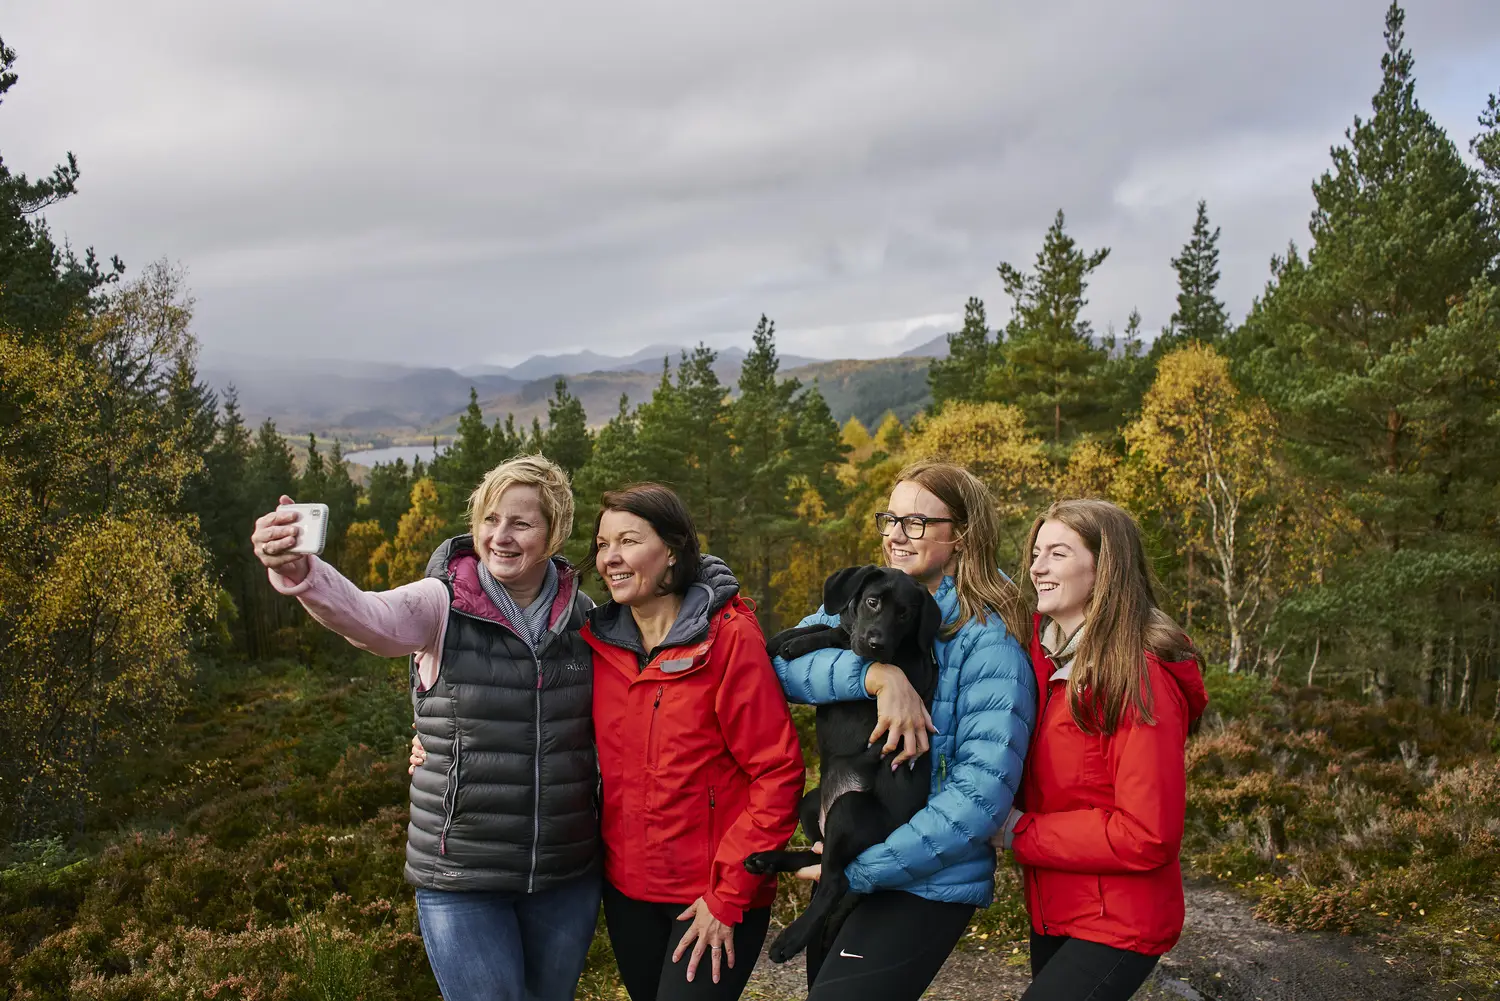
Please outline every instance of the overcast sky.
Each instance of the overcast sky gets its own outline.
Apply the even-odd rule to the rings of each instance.
[[[1113,248],[1091,287],[1089,314],[1101,329],[1138,306],[1150,331],[1172,314],[1176,281],[1168,262],[1186,238],[1199,197],[1222,230],[1222,292],[1237,320],[1264,284],[1269,256],[1306,235],[1311,181],[1378,84],[1384,2],[1377,0],[967,2],[866,0],[441,2],[7,0],[0,34],[18,53],[21,79],[0,108],[0,151],[9,167],[39,175],[72,149],[83,167],[82,193],[48,213],[56,234],[139,266],[163,256],[186,267],[205,349],[452,365],[516,362],[534,353],[588,348],[620,355],[651,343],[743,344],[762,311],[778,322],[782,351],[825,357],[881,356],[923,326],[954,327],[968,295],[986,298],[994,322],[1009,313],[995,265],[1029,264],[1059,206],[1081,244]],[[1500,86],[1500,3],[1489,0],[1411,0],[1407,26],[1422,100],[1465,151],[1486,94]]]

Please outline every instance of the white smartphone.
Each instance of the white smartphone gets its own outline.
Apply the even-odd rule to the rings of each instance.
[[[288,552],[299,554],[313,555],[322,553],[326,540],[329,514],[327,505],[322,503],[297,503],[278,506],[278,512],[290,511],[297,515],[298,538],[296,543]]]

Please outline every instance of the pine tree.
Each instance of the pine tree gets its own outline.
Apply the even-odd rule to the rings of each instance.
[[[328,538],[325,553],[328,561],[356,580],[362,579],[367,566],[345,565],[345,534],[354,521],[360,494],[359,488],[350,475],[347,462],[343,456],[341,443],[336,439],[325,462],[325,484],[321,500],[329,506]]]
[[[56,166],[47,177],[34,181],[0,163],[0,287],[6,290],[0,298],[0,323],[28,340],[43,339],[58,349],[71,340],[64,335],[69,317],[80,310],[89,311],[103,304],[96,294],[123,274],[124,266],[116,256],[103,268],[90,247],[80,259],[69,247],[56,245],[40,212],[76,193],[80,172],[76,158],[68,152],[65,163]],[[0,100],[18,81],[15,51],[0,41]]]
[[[644,478],[638,441],[638,421],[630,409],[627,395],[621,394],[617,413],[597,434],[590,459],[574,479],[575,494],[578,499],[579,515],[575,523],[579,533],[586,535],[593,530],[592,520],[587,516],[596,508],[605,492],[630,484]]]
[[[300,502],[325,502],[327,492],[328,478],[323,457],[319,449],[315,434],[309,433],[308,437],[307,452],[300,475],[291,491]]]
[[[637,446],[642,477],[676,488],[693,515],[706,552],[724,542],[731,527],[735,497],[739,491],[734,481],[730,418],[725,389],[713,369],[715,353],[703,345],[681,356],[674,381],[665,362],[662,377],[650,400],[637,410]]]
[[[752,348],[743,361],[738,383],[740,393],[730,407],[736,478],[741,487],[735,499],[735,546],[726,554],[743,574],[747,592],[760,602],[771,604],[770,583],[776,553],[794,527],[794,501],[789,494],[794,462],[791,443],[795,432],[792,400],[800,386],[796,380],[778,380],[779,362],[774,345],[774,324],[763,314],[752,336]]]
[[[1487,197],[1491,228],[1500,232],[1500,92],[1489,94],[1486,106],[1478,119],[1483,131],[1472,139],[1470,146],[1472,152],[1481,165],[1483,181]],[[1500,262],[1496,262],[1496,268],[1500,271]]]
[[[1047,233],[1033,272],[1024,272],[1005,262],[998,269],[1015,307],[1003,341],[997,349],[999,364],[991,367],[986,384],[986,398],[1020,406],[1036,430],[1049,434],[1055,446],[1063,443],[1065,430],[1069,436],[1099,425],[1108,411],[1108,400],[1099,393],[1099,372],[1108,355],[1093,342],[1090,323],[1081,317],[1089,275],[1103,263],[1110,251],[1106,248],[1085,254],[1065,231],[1065,216],[1060,209]]]
[[[245,480],[245,495],[257,517],[274,509],[281,495],[294,489],[297,481],[294,454],[271,420],[266,418],[258,430],[248,457]],[[272,590],[259,563],[247,563],[245,579],[240,597],[241,620],[247,654],[255,660],[278,652],[275,636],[278,630],[293,623],[293,613],[284,600]],[[248,550],[248,535],[246,531],[246,546]]]
[[[508,412],[503,423],[497,417],[490,432],[489,454],[497,465],[526,451],[525,435],[516,429],[514,415]],[[419,479],[421,474],[419,472],[414,475]]]
[[[1157,359],[1184,344],[1194,342],[1212,346],[1224,341],[1229,329],[1227,308],[1215,295],[1220,278],[1218,242],[1221,230],[1215,226],[1210,233],[1205,201],[1200,199],[1191,236],[1180,255],[1170,260],[1179,280],[1178,307],[1153,346],[1152,357]]]
[[[206,457],[214,446],[218,433],[218,404],[216,396],[209,387],[198,379],[195,365],[190,355],[184,354],[174,365],[167,392],[164,418],[167,425],[175,429],[184,450],[193,455]],[[206,463],[188,475],[183,484],[179,510],[197,515],[201,526],[211,515],[210,510],[215,504],[211,475]]]
[[[569,391],[566,378],[559,378],[555,384],[553,397],[548,401],[548,423],[544,438],[542,452],[559,465],[572,477],[588,462],[593,448],[593,437],[588,427],[587,416],[581,401]]]
[[[236,620],[237,640],[241,653],[249,650],[248,624],[244,611],[248,606],[247,591],[257,585],[261,575],[252,570],[253,556],[249,539],[251,524],[265,509],[257,510],[248,486],[252,440],[241,415],[235,389],[231,386],[226,392],[213,443],[204,456],[206,485],[199,515],[204,543],[210,554],[220,584],[230,596],[239,612]]]
[[[795,400],[797,420],[793,446],[793,474],[796,480],[817,493],[821,506],[826,510],[837,511],[847,503],[847,488],[838,475],[839,468],[851,450],[818,385],[814,383]]]
[[[458,421],[455,437],[451,444],[432,461],[429,471],[451,536],[468,531],[466,514],[468,499],[488,471],[501,461],[496,454],[491,427],[486,423],[475,389],[471,386],[469,403]]]
[[[987,373],[993,361],[995,344],[992,340],[983,301],[972,296],[966,303],[964,321],[961,329],[948,335],[948,358],[934,360],[927,371],[934,411],[950,400],[976,401],[983,398]]]
[[[377,521],[383,534],[388,538],[395,535],[400,518],[409,507],[412,482],[422,477],[409,470],[403,458],[398,457],[394,462],[387,464],[377,464],[371,469],[366,490],[365,516]]]
[[[1484,506],[1474,501],[1495,485],[1497,435],[1488,424],[1500,368],[1495,289],[1485,278],[1496,256],[1498,236],[1487,221],[1479,183],[1448,138],[1415,99],[1412,54],[1404,48],[1403,11],[1394,2],[1387,13],[1383,78],[1369,120],[1356,118],[1344,145],[1332,150],[1333,166],[1314,184],[1313,245],[1304,262],[1293,250],[1275,262],[1271,284],[1247,320],[1239,368],[1275,410],[1304,474],[1343,495],[1362,528],[1358,554],[1332,571],[1310,614],[1329,627],[1359,634],[1374,698],[1388,696],[1420,657],[1413,654],[1445,630],[1443,602],[1424,607],[1417,597],[1477,588],[1488,564],[1472,526]]]

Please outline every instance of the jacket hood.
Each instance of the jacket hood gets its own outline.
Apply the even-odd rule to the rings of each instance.
[[[701,555],[697,579],[688,586],[676,619],[658,649],[666,649],[698,642],[707,635],[711,618],[740,592],[739,582],[725,562],[713,555]],[[590,610],[588,617],[592,632],[602,641],[643,655],[651,652],[644,650],[638,627],[627,607],[611,600]]]
[[[1206,709],[1209,700],[1200,666],[1195,660],[1175,661],[1169,662],[1155,658],[1165,672],[1176,682],[1184,697],[1189,711],[1188,721],[1190,725],[1197,721]]]
[[[1147,650],[1146,657],[1152,662],[1157,664],[1175,682],[1182,693],[1188,708],[1188,722],[1190,726],[1200,718],[1206,709],[1209,700],[1200,665],[1196,660],[1167,661]],[[1033,613],[1032,648],[1046,653],[1041,640],[1045,618]],[[1037,666],[1037,682],[1040,691],[1045,692],[1046,687],[1053,678]],[[1052,663],[1049,656],[1048,665]]]

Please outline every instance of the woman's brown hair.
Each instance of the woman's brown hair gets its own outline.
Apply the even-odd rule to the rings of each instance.
[[[1025,552],[1028,563],[1035,558],[1036,537],[1045,521],[1058,521],[1079,535],[1095,559],[1095,578],[1068,687],[1069,708],[1076,724],[1087,733],[1113,734],[1127,711],[1133,711],[1141,723],[1152,724],[1152,698],[1144,655],[1147,650],[1166,662],[1199,658],[1190,638],[1158,606],[1154,576],[1144,551],[1140,530],[1132,517],[1120,507],[1101,499],[1056,501],[1034,522]],[[1035,585],[1027,571],[1024,584],[1026,598],[1033,609],[1036,603]]]
[[[699,541],[692,518],[681,499],[673,490],[660,484],[647,482],[635,484],[604,494],[596,518],[588,563],[596,565],[599,532],[604,514],[611,511],[630,513],[648,522],[665,544],[676,562],[668,570],[661,584],[661,593],[683,594],[698,577],[701,562]]]
[[[996,556],[1001,534],[995,498],[984,483],[962,466],[935,459],[923,459],[908,465],[897,475],[897,482],[915,482],[936,496],[949,510],[954,520],[954,537],[961,545],[956,553],[955,588],[959,603],[959,614],[955,623],[945,626],[941,636],[948,639],[972,618],[984,623],[990,613],[998,614],[1010,633],[1024,644],[1028,640],[1030,621],[1017,586],[997,569]]]

